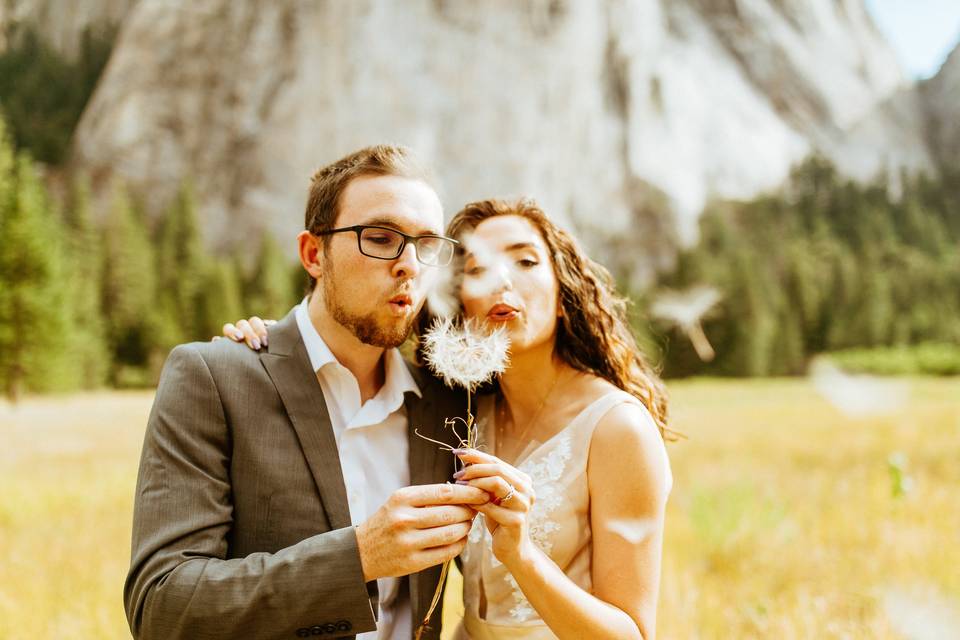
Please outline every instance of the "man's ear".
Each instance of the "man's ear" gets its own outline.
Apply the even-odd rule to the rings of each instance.
[[[322,242],[319,238],[308,231],[304,230],[297,235],[300,261],[306,272],[315,279],[319,280],[324,270],[324,254]]]

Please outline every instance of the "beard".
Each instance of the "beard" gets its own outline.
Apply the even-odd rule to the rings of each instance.
[[[324,303],[332,318],[347,329],[364,344],[382,348],[393,348],[398,347],[404,343],[411,331],[417,315],[412,313],[409,319],[391,324],[386,324],[382,321],[378,321],[376,312],[361,314],[349,310],[341,304],[341,297],[337,285],[338,279],[331,271],[322,280],[324,291]],[[399,286],[391,296],[403,291],[406,287]]]

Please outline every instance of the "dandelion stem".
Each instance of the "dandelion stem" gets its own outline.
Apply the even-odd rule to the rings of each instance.
[[[432,442],[441,446],[444,450],[451,451],[455,450],[450,445],[444,442],[436,440],[424,435],[419,433],[415,427],[414,433],[419,437],[425,440]]]
[[[428,627],[431,616],[440,600],[447,575],[449,567],[452,561],[448,560],[444,564],[441,571],[440,579],[429,608],[423,620],[418,627],[414,640],[420,640],[423,633]]]

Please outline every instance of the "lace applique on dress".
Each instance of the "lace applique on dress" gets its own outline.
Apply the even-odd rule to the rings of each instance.
[[[549,535],[559,528],[559,524],[550,519],[550,515],[563,501],[563,489],[556,483],[563,475],[567,463],[571,457],[571,435],[564,432],[555,447],[545,456],[539,459],[530,458],[518,468],[531,477],[536,499],[529,516],[531,538],[545,554],[550,555],[553,545]]]
[[[560,529],[560,524],[550,517],[563,502],[565,490],[561,480],[572,457],[572,433],[562,432],[556,436],[556,441],[549,443],[543,456],[537,450],[517,468],[530,476],[537,499],[528,516],[530,538],[546,555],[550,555],[554,546],[552,534]],[[492,536],[487,529],[484,516],[480,514],[475,518],[468,536],[468,544],[463,552],[462,558],[465,563],[471,562],[476,551],[483,549],[492,569],[502,568],[502,564],[492,552]],[[509,611],[510,616],[514,621],[524,622],[536,617],[536,611],[525,597],[516,580],[509,572],[504,572],[502,578],[509,586],[513,604]],[[490,422],[482,418],[478,424],[478,449],[488,450],[487,428]]]
[[[563,502],[563,492],[557,481],[563,476],[567,463],[571,457],[571,437],[567,432],[560,436],[558,443],[546,455],[539,458],[531,457],[518,468],[530,476],[536,496],[536,500],[529,514],[529,530],[531,539],[548,557],[553,549],[551,534],[560,528],[559,524],[550,518],[551,513]],[[536,612],[524,595],[512,574],[508,573],[504,577],[511,587],[511,593],[515,604],[510,610],[510,616],[516,621],[525,621],[535,616]],[[495,567],[501,564],[493,556],[491,560]],[[486,536],[488,543],[492,545],[492,539],[487,532]]]

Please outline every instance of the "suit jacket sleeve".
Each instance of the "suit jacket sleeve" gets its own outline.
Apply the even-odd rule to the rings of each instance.
[[[312,630],[316,636],[335,637],[375,630],[376,583],[364,583],[354,528],[348,527],[316,535],[275,553],[254,553],[242,558],[227,559],[233,511],[230,478],[230,432],[214,378],[197,348],[184,344],[172,351],[163,371],[146,432],[135,498],[131,565],[124,588],[125,611],[134,637],[142,640],[192,638],[296,638]]]

